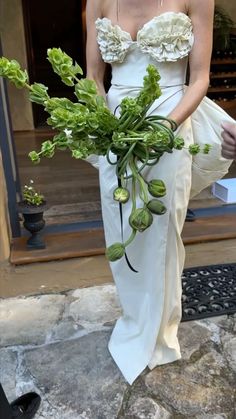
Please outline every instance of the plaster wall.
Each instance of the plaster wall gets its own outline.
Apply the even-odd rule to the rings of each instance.
[[[0,262],[2,262],[9,258],[10,250],[10,233],[8,215],[7,199],[6,188],[4,173],[2,163],[2,156],[0,151]]]
[[[0,0],[0,31],[3,53],[7,58],[11,59],[15,58],[20,63],[22,67],[27,69],[27,58],[25,40],[22,4],[21,0]],[[34,129],[33,121],[32,106],[28,99],[28,93],[25,89],[17,90],[14,86],[9,84],[8,87],[8,92],[13,130],[15,131],[30,130]]]

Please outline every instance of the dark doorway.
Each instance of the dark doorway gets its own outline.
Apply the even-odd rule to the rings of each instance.
[[[49,87],[49,96],[68,97],[73,100],[73,89],[63,84],[58,76],[54,74],[50,64],[46,59],[47,49],[54,47],[59,47],[74,59],[85,71],[85,38],[84,15],[86,0],[42,0],[38,1],[26,0],[22,0],[26,35],[29,74],[30,78],[30,82],[40,82]],[[43,108],[37,105],[33,104],[33,109],[34,123],[36,128],[44,126],[47,116]]]

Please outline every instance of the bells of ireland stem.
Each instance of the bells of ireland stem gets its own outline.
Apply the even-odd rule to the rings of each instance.
[[[158,215],[162,215],[166,212],[166,208],[162,201],[157,199],[151,199],[147,204],[147,208],[153,213]]]
[[[118,187],[114,190],[113,195],[113,199],[117,201],[124,204],[125,203],[129,200],[130,194],[128,189],[122,187]]]
[[[112,262],[116,261],[120,259],[124,256],[125,252],[125,246],[121,243],[117,242],[110,246],[106,249],[106,256],[109,261]]]
[[[139,209],[135,209],[131,214],[129,218],[129,223],[132,228],[137,231],[142,232],[148,228],[152,223],[153,221],[153,217],[150,211],[146,208],[137,208]]]
[[[163,181],[158,179],[152,179],[148,184],[148,190],[151,195],[155,197],[162,197],[166,195],[166,189],[165,185]]]

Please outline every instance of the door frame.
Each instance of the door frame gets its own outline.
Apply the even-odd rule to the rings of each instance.
[[[13,238],[21,236],[21,231],[17,206],[17,199],[21,199],[21,191],[19,174],[16,159],[16,154],[13,133],[10,115],[6,81],[2,78],[0,78],[0,148],[2,155],[3,168],[7,190],[8,206],[9,219],[11,228],[11,233]],[[0,56],[2,56],[1,38],[0,40]]]
[[[27,59],[27,63],[29,78],[32,82],[36,80],[35,65],[34,54],[32,34],[32,28],[30,22],[30,15],[28,5],[29,0],[22,0],[22,5],[23,17],[25,36],[26,49]],[[87,0],[80,0],[81,4],[81,12],[82,34],[82,43],[84,52],[86,45],[86,16],[85,12]],[[38,105],[32,102],[33,120],[35,129],[37,129],[38,115]],[[84,69],[86,68],[86,64],[85,53],[84,53],[82,59],[81,63]]]

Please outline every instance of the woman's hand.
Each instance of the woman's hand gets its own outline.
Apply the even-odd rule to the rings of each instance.
[[[222,145],[222,156],[227,159],[232,159],[236,160],[236,123],[223,122],[221,126],[222,126],[223,130],[222,135],[223,140]]]

